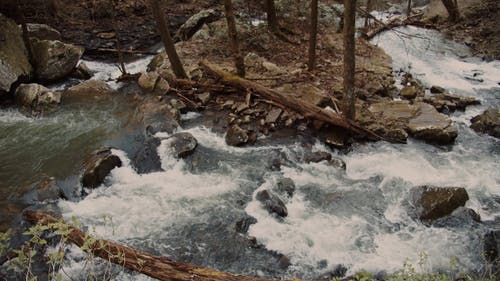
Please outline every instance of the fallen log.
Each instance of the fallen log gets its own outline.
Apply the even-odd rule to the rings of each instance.
[[[227,273],[201,267],[171,259],[166,257],[156,256],[110,241],[90,238],[86,233],[70,225],[69,230],[68,241],[81,248],[84,246],[88,248],[87,252],[95,256],[124,267],[133,271],[138,272],[159,280],[178,281],[196,280],[197,281],[269,281],[278,279],[264,279],[256,277],[245,276]],[[24,214],[25,219],[32,223],[49,226],[60,221],[46,213],[37,211],[26,211]],[[293,280],[300,281],[297,278]]]
[[[261,97],[272,101],[296,112],[310,119],[314,119],[338,127],[345,129],[357,135],[365,135],[374,140],[382,140],[390,142],[401,142],[401,141],[385,138],[365,128],[353,121],[347,119],[341,115],[331,111],[327,110],[293,97],[284,94],[278,91],[271,89],[259,84],[229,73],[217,66],[205,60],[200,62],[201,67],[208,73],[221,80],[226,84],[247,91],[251,91]]]

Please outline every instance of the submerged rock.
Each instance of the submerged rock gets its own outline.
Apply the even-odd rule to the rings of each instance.
[[[177,133],[170,137],[168,145],[176,158],[184,158],[193,153],[197,145],[197,141],[192,134],[185,132]]]
[[[85,163],[85,169],[81,181],[83,187],[92,188],[96,188],[102,184],[104,180],[111,171],[116,167],[121,167],[122,163],[119,157],[112,154],[110,147],[106,147],[95,151]]]
[[[10,92],[12,84],[19,80],[20,77],[29,77],[32,71],[32,67],[29,61],[27,49],[22,38],[22,31],[14,21],[0,14],[0,92]]]
[[[285,217],[289,214],[288,213],[287,209],[284,203],[279,197],[272,193],[267,190],[261,190],[263,191],[259,191],[256,195],[256,198],[270,214],[275,214],[280,217]]]
[[[497,138],[500,138],[500,109],[496,109],[490,108],[481,114],[471,119],[471,123],[472,123],[470,127],[476,132],[485,133]]]
[[[294,181],[290,178],[281,178],[277,180],[275,190],[281,194],[284,194],[290,198],[292,197],[296,189],[296,187]]]
[[[248,231],[250,226],[253,224],[257,223],[257,219],[254,219],[256,218],[249,216],[245,216],[247,217],[243,218],[237,222],[236,221],[235,228],[236,232],[243,234],[246,234]]]
[[[484,256],[487,262],[491,263],[498,263],[499,256],[500,252],[500,230],[492,230],[485,234],[484,238],[483,249]],[[497,265],[497,267],[500,267],[498,264]]]
[[[83,53],[84,49],[80,47],[71,44],[67,44],[56,40],[41,40],[33,39],[32,42],[35,67],[35,72],[38,79],[46,81],[54,81],[65,77],[72,72],[77,65]]]
[[[47,88],[41,85],[32,83],[33,84],[21,84],[17,89],[15,93],[15,99],[17,104],[22,107],[28,109],[36,111],[43,111],[50,108],[58,105],[61,101],[61,93],[57,92],[54,92]]]
[[[162,171],[161,164],[161,160],[159,156],[157,151],[160,144],[161,144],[161,140],[157,138],[153,137],[148,137],[144,142],[141,147],[133,158],[132,162],[135,168],[139,174],[149,173],[153,172]]]
[[[322,161],[328,161],[332,159],[332,155],[330,153],[323,151],[318,151],[316,152],[312,152],[308,154],[304,157],[304,162],[309,163],[313,162],[314,163],[318,163]]]
[[[416,216],[421,220],[426,221],[432,221],[441,218],[450,214],[456,209],[464,205],[469,198],[465,188],[457,187],[443,187],[421,186],[412,189],[410,194],[412,203],[415,207]]]
[[[63,197],[62,192],[60,188],[56,183],[55,178],[44,175],[41,179],[32,186],[31,191],[23,196],[23,201],[29,204],[33,204],[41,202],[52,202],[58,200]]]

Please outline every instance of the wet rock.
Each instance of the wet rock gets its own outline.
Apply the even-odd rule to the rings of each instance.
[[[249,141],[249,137],[248,132],[237,125],[233,125],[227,132],[225,138],[226,144],[230,145],[231,146],[240,146],[245,144]]]
[[[135,117],[138,123],[142,125],[145,129],[146,136],[153,136],[159,132],[166,132],[170,134],[174,132],[177,127],[179,127],[178,121],[180,120],[180,115],[178,111],[172,108],[172,106],[152,96],[148,95],[141,101],[137,109]]]
[[[447,187],[419,186],[421,187],[416,187],[411,190],[411,201],[415,209],[416,216],[421,220],[426,221],[432,221],[441,218],[450,214],[459,207],[464,206],[466,202],[469,198],[465,188],[455,187]]]
[[[153,71],[154,72],[146,72],[142,73],[138,80],[138,83],[140,87],[148,91],[153,91],[159,78],[159,74],[158,73]]]
[[[418,93],[418,89],[414,86],[406,86],[401,90],[400,95],[402,97],[409,100],[412,100],[416,98]]]
[[[196,32],[202,28],[204,24],[208,24],[217,20],[222,16],[220,13],[213,9],[206,9],[208,10],[203,10],[194,15],[187,20],[177,31],[175,38],[177,40],[185,41],[190,39]]]
[[[278,193],[283,194],[284,194],[290,198],[293,197],[294,191],[295,193],[296,188],[295,184],[292,179],[288,178],[281,178],[277,180],[275,189]]]
[[[327,163],[331,166],[345,171],[346,169],[346,162],[339,158],[332,157]]]
[[[500,109],[496,109],[490,108],[481,114],[471,119],[471,123],[472,123],[470,127],[475,131],[481,133],[485,133],[497,138],[500,138]]]
[[[283,269],[287,269],[291,264],[291,262],[289,258],[285,255],[280,254],[279,256],[278,263],[279,268]]]
[[[209,102],[211,98],[211,94],[208,92],[207,92],[200,94],[196,95],[197,100],[198,100],[204,105],[208,104],[208,102]]]
[[[415,118],[411,119],[408,125],[408,130],[411,135],[416,138],[439,144],[452,144],[458,135],[458,130],[450,118],[445,115],[438,113],[434,107],[425,103],[418,103],[419,113]]]
[[[169,142],[168,144],[176,158],[184,158],[193,153],[193,152],[197,146],[197,141],[193,136],[192,134],[185,132],[181,133],[179,133],[175,134],[169,138]]]
[[[166,94],[171,89],[169,84],[165,79],[160,77],[157,82],[155,88],[154,88],[156,92],[157,92],[160,94]]]
[[[463,207],[459,207],[451,214],[442,218],[438,219],[432,223],[432,226],[437,227],[446,227],[450,228],[455,227],[469,227],[474,224],[481,222],[481,218],[479,214],[477,214],[473,209]]]
[[[122,163],[119,157],[112,154],[111,149],[112,148],[106,147],[93,152],[89,159],[85,163],[85,169],[81,181],[83,187],[92,188],[96,188],[102,184],[104,180],[111,171],[116,167],[121,167]]]
[[[43,111],[51,108],[58,105],[61,101],[61,93],[57,92],[54,92],[47,88],[41,85],[32,83],[33,84],[21,84],[17,89],[15,93],[15,99],[17,104],[22,107],[28,109],[36,111]]]
[[[87,100],[92,99],[104,98],[117,92],[113,89],[104,81],[91,79],[92,80],[87,80],[65,90],[63,94],[63,101],[72,101],[76,100],[83,99]]]
[[[9,92],[13,83],[24,77],[29,77],[32,71],[32,67],[29,62],[28,53],[22,38],[22,31],[14,21],[0,14],[0,73],[0,92]]]
[[[431,85],[430,92],[433,94],[445,93],[446,90],[443,88],[439,86],[433,85],[432,87]]]
[[[285,205],[281,199],[272,193],[266,190],[261,190],[263,191],[260,191],[256,194],[256,198],[270,214],[275,214],[280,217],[286,217],[288,214],[287,209]]]
[[[32,42],[33,52],[35,64],[35,72],[38,78],[45,81],[54,81],[65,77],[72,72],[78,63],[83,53],[84,49],[80,47],[71,44],[67,44],[56,40],[53,41],[49,40],[39,40],[33,39]]]
[[[80,62],[71,75],[73,77],[84,80],[90,79],[93,75],[94,74],[92,70],[83,62]]]
[[[132,162],[138,173],[141,174],[155,172],[162,170],[161,165],[161,160],[158,154],[157,150],[160,144],[161,144],[161,140],[157,138],[153,137],[148,137],[144,142],[141,147],[133,158]]]
[[[318,151],[316,152],[312,152],[306,155],[304,159],[304,162],[309,163],[313,162],[314,163],[318,163],[322,161],[328,161],[332,159],[332,155],[330,153],[323,151]]]
[[[324,143],[325,143],[329,146],[336,149],[341,149],[346,147],[347,145],[347,136],[345,132],[340,132],[342,131],[331,129],[327,129],[329,130],[322,130],[319,132],[320,136]]]
[[[32,23],[28,23],[27,25],[28,35],[31,38],[35,38],[39,40],[61,40],[61,36],[60,32],[53,28],[45,24]]]
[[[487,262],[492,263],[498,263],[499,256],[500,252],[500,230],[492,230],[485,234],[483,241],[483,253],[485,258]]]
[[[257,219],[253,218],[255,217],[248,216],[236,222],[235,227],[236,232],[243,234],[246,234],[248,231],[250,226],[253,224],[257,223]]]
[[[265,123],[269,124],[272,123],[276,123],[276,122],[283,111],[279,108],[273,108],[267,115],[265,121]]]
[[[440,112],[452,112],[456,110],[465,110],[466,107],[472,105],[476,105],[480,104],[480,101],[472,97],[467,97],[459,96],[443,93],[441,93],[423,97],[422,100],[424,102],[432,105]]]

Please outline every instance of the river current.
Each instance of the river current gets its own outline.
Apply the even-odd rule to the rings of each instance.
[[[225,271],[263,276],[312,278],[333,272],[351,274],[360,270],[393,272],[402,268],[405,261],[415,265],[418,270],[447,271],[450,267],[450,260],[456,260],[459,270],[482,274],[487,267],[482,254],[482,237],[487,231],[500,228],[500,141],[486,135],[479,135],[469,128],[471,118],[488,108],[500,106],[500,61],[485,62],[471,56],[466,46],[451,42],[435,31],[406,27],[382,34],[372,40],[393,58],[394,69],[410,72],[427,86],[439,85],[457,94],[479,98],[483,104],[451,115],[459,128],[459,135],[454,145],[436,146],[413,140],[405,144],[391,144],[382,142],[354,145],[348,153],[333,151],[316,140],[307,148],[299,139],[262,147],[238,148],[226,146],[224,137],[199,124],[197,114],[184,115],[185,125],[177,130],[191,133],[200,143],[195,153],[186,160],[176,160],[163,142],[158,149],[164,171],[145,174],[137,174],[124,148],[113,150],[124,162],[123,167],[114,169],[104,184],[79,202],[60,200],[57,204],[66,219],[76,217],[95,235],[154,253]],[[111,110],[97,104],[91,109],[75,105],[53,115],[37,119],[28,118],[13,110],[0,110],[0,133],[1,151],[0,194],[3,201],[13,200],[18,192],[19,182],[28,183],[41,173],[59,178],[78,173],[75,160],[99,145],[112,143],[120,134],[124,119],[116,118],[128,109],[117,101]],[[441,227],[427,226],[412,218],[407,209],[408,191],[417,185],[465,186],[470,198],[466,205],[481,215],[482,223],[465,222]],[[292,178],[297,188],[295,195],[285,202],[289,215],[282,220],[271,216],[254,197],[258,191],[272,187],[282,177]],[[346,171],[335,168],[324,162],[304,164],[301,158],[311,151],[328,151],[346,162]],[[77,274],[84,265],[79,252],[74,248],[65,270]],[[235,231],[235,223],[249,216],[258,221],[250,227],[246,236]],[[99,70],[98,77],[105,80],[112,77],[110,66],[90,62],[89,67]],[[144,276],[121,272],[118,279],[147,280]],[[282,159],[283,165],[280,172],[269,168],[273,159]],[[281,255],[288,257],[291,265],[285,269],[279,265]],[[134,64],[143,68],[146,60]]]

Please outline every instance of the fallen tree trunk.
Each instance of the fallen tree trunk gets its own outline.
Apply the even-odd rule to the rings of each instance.
[[[293,97],[284,94],[275,90],[266,87],[259,84],[231,74],[225,71],[219,67],[205,60],[199,63],[204,69],[205,71],[219,79],[224,83],[240,89],[249,90],[253,91],[255,94],[261,97],[272,101],[296,112],[310,119],[314,119],[335,126],[345,129],[357,135],[365,135],[374,140],[384,140],[390,142],[402,142],[382,137],[369,130],[364,128],[358,124],[343,117],[343,116],[332,111],[327,110]]]
[[[196,280],[197,281],[269,281],[278,279],[264,279],[221,272],[214,270],[200,267],[190,264],[173,260],[166,257],[156,256],[109,241],[103,240],[95,240],[88,245],[91,240],[87,234],[76,228],[70,226],[70,231],[67,240],[79,247],[88,246],[88,252],[93,255],[104,259],[108,261],[159,280],[178,281]],[[58,222],[58,220],[47,213],[41,212],[28,211],[24,213],[25,219],[32,223],[48,225]]]

